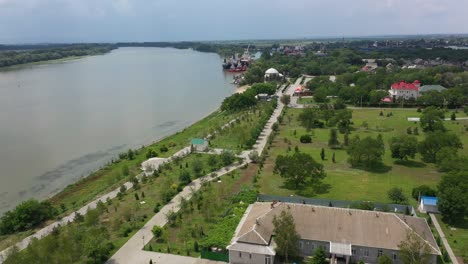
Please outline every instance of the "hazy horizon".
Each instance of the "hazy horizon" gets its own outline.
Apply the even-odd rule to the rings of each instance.
[[[0,0],[0,43],[11,44],[50,43],[105,42],[200,41],[267,40],[282,39],[309,39],[421,35],[458,35],[468,33],[468,18],[463,11],[468,9],[468,1],[454,0],[441,1],[433,0],[383,0],[379,1],[363,0],[349,1],[332,0],[328,1],[304,0],[281,1],[277,0],[238,1],[206,0],[197,1],[141,0],[104,0],[100,1],[88,0],[75,1],[71,0]]]

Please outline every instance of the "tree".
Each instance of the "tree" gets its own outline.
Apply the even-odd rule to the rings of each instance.
[[[337,130],[332,128],[331,130],[330,128],[330,137],[328,142],[328,146],[331,148],[336,148],[341,143],[338,141],[337,134]]]
[[[47,201],[40,202],[34,199],[30,199],[25,201],[21,203],[12,210],[5,213],[0,219],[0,235],[9,234],[33,228],[47,220],[57,215],[57,210],[53,207],[51,203]]]
[[[298,119],[301,124],[301,126],[305,127],[307,131],[310,131],[311,129],[316,127],[318,122],[319,122],[319,112],[314,108],[304,108],[304,110],[299,114]]]
[[[378,264],[392,264],[393,262],[390,257],[386,254],[384,254],[378,258]]]
[[[286,107],[290,104],[291,98],[291,96],[289,95],[283,95],[280,100],[281,100],[281,101]]]
[[[362,166],[368,168],[374,167],[376,165],[380,165],[382,162],[382,157],[384,153],[384,149],[381,144],[378,140],[370,137],[367,137],[361,140],[359,137],[355,136],[351,141],[347,149],[347,152],[349,156],[348,161],[353,167],[357,167]]]
[[[127,153],[127,156],[129,160],[133,160],[134,158],[134,154],[133,150],[129,149]]]
[[[349,132],[346,132],[344,135],[344,146],[348,146],[349,144]]]
[[[188,184],[192,181],[190,173],[186,170],[182,170],[180,173],[179,178],[180,183],[184,185],[187,185]]]
[[[451,116],[451,120],[454,121],[456,120],[456,116],[455,112],[452,112]]]
[[[423,112],[420,119],[420,125],[424,132],[444,131],[446,130],[443,124],[444,118],[444,111],[438,109],[434,107],[427,107]]]
[[[157,238],[160,238],[163,232],[163,228],[157,225],[154,225],[152,229],[152,231],[153,235]]]
[[[203,170],[203,163],[200,159],[196,158],[191,165],[192,165],[192,169],[195,174],[196,176],[197,174],[197,176],[201,174]]]
[[[319,246],[315,251],[313,255],[312,264],[327,264],[325,251],[322,246]]]
[[[215,167],[218,163],[218,159],[216,155],[209,155],[208,158],[207,162],[210,167]]]
[[[436,190],[435,190],[430,187],[426,185],[422,185],[412,189],[412,196],[415,200],[419,200],[420,196],[436,196]]]
[[[442,214],[445,220],[451,223],[456,223],[463,220],[468,214],[468,192],[465,190],[468,190],[468,171],[464,171],[456,172],[451,172],[443,176],[438,186],[439,196],[438,204],[438,208]]]
[[[122,175],[124,176],[128,176],[129,174],[129,169],[127,165],[125,165],[127,164],[123,165],[122,170]]]
[[[310,135],[302,135],[300,138],[300,142],[303,143],[311,143],[312,141],[312,139]]]
[[[455,150],[463,148],[463,146],[460,140],[456,134],[447,132],[437,131],[435,132],[430,132],[426,134],[425,139],[418,144],[418,150],[422,157],[423,161],[430,163],[437,163],[437,154],[442,148],[447,147],[453,148]]]
[[[421,264],[428,263],[428,259],[430,256],[430,249],[428,244],[417,234],[412,230],[408,229],[406,236],[406,239],[401,242],[398,246],[399,250],[399,256],[401,260],[402,260],[404,264]]]
[[[220,154],[220,158],[223,165],[223,166],[227,166],[233,163],[235,159],[235,155],[230,151],[225,150]]]
[[[349,132],[351,123],[352,115],[352,111],[348,109],[340,109],[342,110],[337,110],[335,111],[335,115],[331,119],[329,123],[332,125],[336,124],[338,129],[340,133],[344,133]]]
[[[289,211],[283,210],[279,216],[274,215],[273,222],[275,238],[275,242],[277,246],[275,250],[279,255],[284,257],[287,263],[290,257],[294,257],[299,255],[299,248],[298,246],[300,238],[296,230],[294,219]]]
[[[320,156],[323,162],[324,159],[325,161],[325,151],[323,147],[321,150]]]
[[[248,156],[250,160],[254,163],[257,163],[258,162],[260,158],[258,152],[254,150],[250,152]]]
[[[406,160],[409,158],[415,158],[415,156],[417,152],[418,143],[416,138],[408,135],[401,135],[396,137],[392,137],[389,142],[390,149],[392,154],[392,158],[396,158],[402,160]]]
[[[288,155],[286,156],[280,155],[276,158],[274,171],[280,173],[281,177],[285,178],[287,182],[295,187],[296,189],[303,186],[307,183],[318,184],[326,175],[323,169],[323,165],[316,162],[310,155],[300,152],[296,152],[292,155]]]
[[[332,162],[335,163],[336,163],[335,156],[335,152],[333,152],[332,158]]]
[[[403,192],[402,188],[394,187],[389,190],[387,194],[388,194],[388,198],[393,202],[397,204],[403,204],[407,202],[407,199]]]

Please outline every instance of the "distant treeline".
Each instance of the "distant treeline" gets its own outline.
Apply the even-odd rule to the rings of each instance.
[[[103,54],[108,52],[116,48],[116,45],[106,44],[77,44],[75,45],[36,45],[0,46],[0,68],[10,66],[35,62],[60,59],[70,57]]]
[[[465,49],[455,50],[447,48],[435,48],[431,49],[419,48],[403,48],[396,48],[386,49],[374,50],[370,52],[361,52],[362,57],[367,56],[371,58],[380,59],[391,58],[395,60],[406,59],[414,60],[420,58],[426,60],[434,60],[439,58],[445,61],[462,63],[468,60],[468,50]]]
[[[202,52],[208,52],[217,53],[223,56],[230,56],[236,53],[242,54],[245,49],[250,46],[247,44],[220,44],[210,43],[192,42],[186,41],[184,42],[134,42],[116,43],[116,47],[170,47],[178,49],[191,49]],[[249,49],[254,50],[255,46],[251,45]]]
[[[102,54],[109,52],[114,49],[121,47],[170,47],[180,49],[191,49],[202,52],[211,52],[220,54],[222,56],[231,56],[237,53],[241,53],[249,46],[246,44],[222,44],[191,42],[129,42],[123,43],[107,44],[45,44],[23,45],[0,45],[0,68],[10,66],[43,61],[59,59],[76,56],[82,56]],[[256,48],[252,45],[251,50]]]

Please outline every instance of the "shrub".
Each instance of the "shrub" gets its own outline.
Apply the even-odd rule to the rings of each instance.
[[[423,196],[436,196],[436,190],[426,185],[422,185],[412,189],[412,197],[416,200],[418,200],[420,195]]]
[[[311,143],[312,141],[312,140],[311,136],[306,134],[307,135],[302,135],[300,138],[300,142],[303,143]]]
[[[157,225],[155,225],[154,227],[153,225],[152,232],[153,234],[156,238],[160,238],[162,235],[163,231],[162,227],[161,227]]]
[[[6,212],[0,220],[0,234],[9,234],[14,233],[19,231],[23,231],[34,227],[49,219],[50,219],[57,215],[57,211],[48,201],[40,202],[31,198],[30,200],[24,201],[11,211]]]

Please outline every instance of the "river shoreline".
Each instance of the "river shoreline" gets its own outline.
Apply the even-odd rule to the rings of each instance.
[[[0,119],[5,124],[4,139],[6,144],[2,150],[13,149],[17,152],[10,152],[4,162],[5,175],[17,175],[16,180],[7,185],[9,177],[3,176],[4,188],[0,189],[2,214],[26,199],[51,200],[65,190],[74,189],[76,184],[91,176],[98,177],[120,153],[161,142],[168,143],[167,139],[199,122],[217,110],[223,99],[233,93],[235,88],[230,82],[229,77],[220,70],[210,74],[220,68],[221,61],[218,55],[186,50],[155,48],[120,48],[102,56],[69,57],[65,59],[13,66],[0,70],[0,84],[4,89],[0,91],[4,102]],[[195,71],[186,71],[184,80],[175,79],[181,65],[201,60],[207,61],[207,65]],[[133,69],[115,77],[115,71],[120,72],[123,66],[131,64]],[[167,104],[165,98],[177,98],[179,104]],[[31,166],[21,166],[21,160],[32,161]],[[101,182],[101,186],[109,186],[115,182],[109,178],[108,182]],[[168,57],[172,59],[163,67],[159,67]],[[200,79],[199,73],[206,75],[205,79]],[[154,74],[157,69],[163,74]],[[82,198],[77,201],[77,205],[81,204]],[[24,142],[38,142],[31,145]]]

